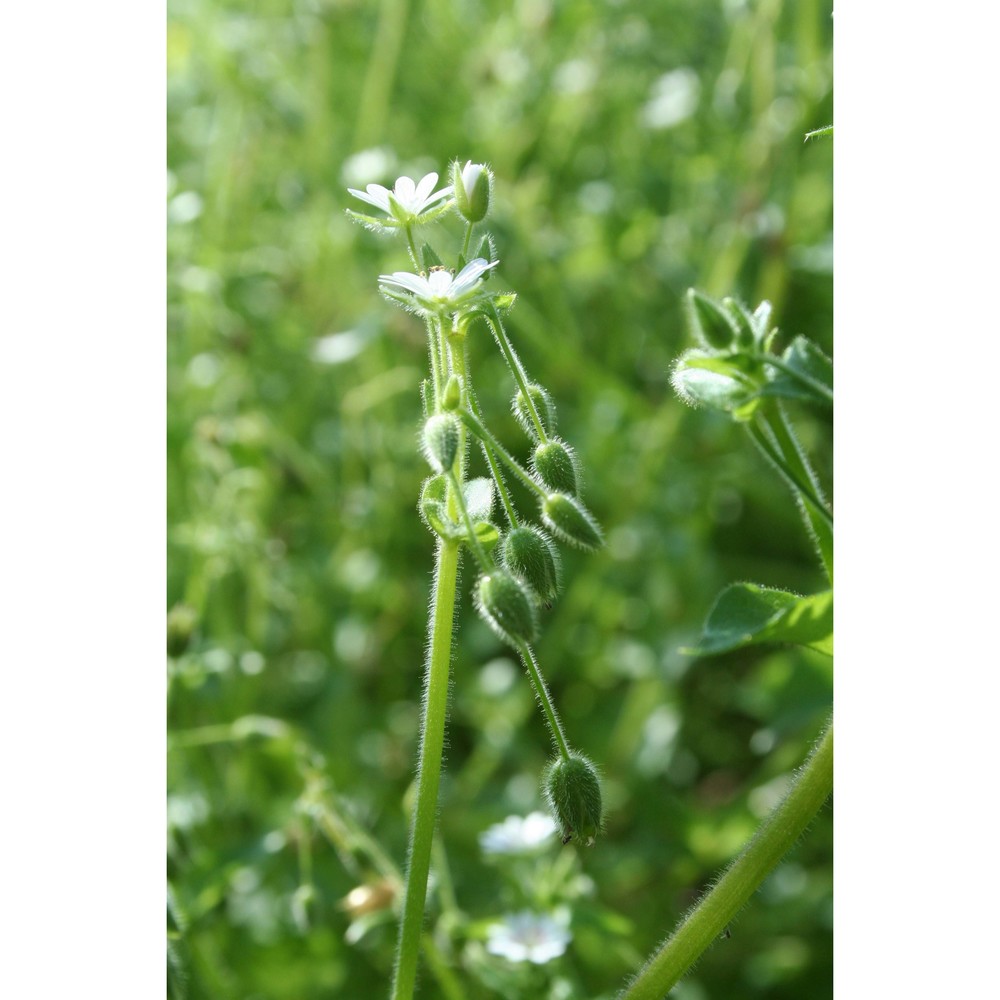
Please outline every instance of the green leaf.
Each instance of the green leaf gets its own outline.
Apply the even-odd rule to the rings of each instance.
[[[476,538],[485,552],[489,555],[496,548],[500,537],[498,528],[490,522],[486,521],[479,521],[474,524],[474,530]]]
[[[775,374],[760,390],[760,396],[767,396],[793,399],[830,408],[833,403],[833,363],[813,342],[803,336],[797,336],[781,356],[783,368],[772,368]]]
[[[683,651],[695,655],[714,655],[757,644],[770,642],[789,643],[807,646],[833,656],[833,603],[832,590],[804,597],[785,591],[749,583],[732,584],[721,592],[708,616],[699,645]]]

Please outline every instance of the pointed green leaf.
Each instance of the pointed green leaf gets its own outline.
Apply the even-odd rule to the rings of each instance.
[[[808,646],[829,655],[833,654],[833,600],[831,590],[804,597],[789,592],[748,583],[738,583],[730,586],[721,592],[708,616],[699,645],[684,651],[694,655],[714,655],[751,645],[769,642],[788,643]]]

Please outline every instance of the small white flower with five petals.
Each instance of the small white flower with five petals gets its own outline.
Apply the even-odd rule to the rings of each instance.
[[[564,953],[571,939],[571,935],[564,920],[557,920],[547,915],[523,911],[516,914],[507,915],[500,923],[488,927],[486,949],[489,953],[503,957],[512,962],[530,962],[536,964],[544,964]]]
[[[468,263],[455,275],[445,269],[432,269],[427,276],[400,271],[378,276],[384,294],[417,313],[442,316],[453,313],[459,309],[485,297],[482,287],[481,277],[491,268],[495,267],[500,261],[489,262],[483,258],[476,258]]]
[[[368,184],[365,191],[348,188],[350,194],[386,213],[387,219],[378,219],[348,210],[352,216],[370,225],[381,228],[395,228],[426,222],[450,208],[451,203],[444,200],[451,197],[454,189],[450,184],[438,191],[433,190],[438,180],[438,173],[432,172],[427,174],[418,182],[407,176],[398,177],[392,190],[378,184]]]

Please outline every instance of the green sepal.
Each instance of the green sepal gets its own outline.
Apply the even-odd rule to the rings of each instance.
[[[532,467],[539,481],[550,491],[574,496],[579,493],[579,478],[575,454],[570,447],[563,442],[556,439],[551,439],[537,446],[532,457]]]
[[[758,405],[758,392],[761,383],[748,374],[746,359],[740,355],[723,355],[698,349],[691,349],[678,357],[671,374],[671,381],[677,394],[691,405],[701,405],[728,413],[740,422],[751,418]]]
[[[601,833],[603,822],[602,796],[599,778],[594,764],[582,754],[571,752],[568,759],[560,757],[549,764],[543,776],[544,793],[553,816],[557,823],[564,844],[575,838],[587,846],[592,846],[597,836]]]
[[[463,537],[464,532],[447,514],[447,478],[443,475],[438,475],[429,478],[424,482],[418,506],[422,519],[431,531],[443,538],[454,539]]]
[[[484,552],[489,555],[495,550],[500,540],[500,531],[495,525],[488,521],[483,520],[476,522],[473,526],[477,542]]]
[[[708,348],[721,349],[730,349],[736,341],[738,336],[738,327],[729,313],[720,303],[696,289],[689,287],[686,298],[689,328],[692,336]]]
[[[556,432],[556,409],[550,393],[541,385],[530,383],[527,387],[529,396],[546,436],[550,436]],[[518,389],[512,400],[511,409],[518,422],[529,436],[537,442],[540,438],[522,389]]]
[[[574,497],[559,493],[552,493],[544,500],[542,506],[542,521],[546,528],[559,540],[588,551],[593,551],[603,546],[603,537],[598,523],[582,503]]]
[[[425,242],[422,247],[420,253],[424,269],[429,270],[433,267],[444,267],[443,262],[439,256],[430,245],[429,243]]]
[[[461,438],[461,426],[457,417],[450,413],[439,413],[431,416],[424,425],[421,444],[424,456],[435,472],[443,473],[451,469],[457,456]]]
[[[546,534],[534,526],[520,525],[507,533],[503,540],[501,551],[501,558],[504,564],[513,574],[522,578],[538,596],[541,601],[547,605],[557,596],[560,582],[560,564],[558,551]]]
[[[537,637],[538,627],[536,603],[525,584],[505,570],[497,568],[480,578],[476,591],[476,605],[481,616],[499,638],[513,647],[518,648],[520,642],[531,642]]]
[[[761,643],[790,643],[809,647],[833,656],[833,596],[830,590],[804,597],[785,591],[749,583],[737,583],[725,588],[719,595],[708,616],[698,645],[682,652],[702,656],[714,655]]]
[[[500,312],[509,312],[513,307],[517,297],[516,293],[511,292],[496,295],[491,301],[496,310]]]

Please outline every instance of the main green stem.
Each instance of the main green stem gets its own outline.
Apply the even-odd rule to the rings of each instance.
[[[619,1000],[661,1000],[714,941],[718,939],[735,915],[749,899],[780,860],[793,846],[826,801],[833,788],[833,720],[799,773],[790,791],[764,822],[752,839],[714,887],[702,899],[649,961],[633,982],[619,996]]]
[[[430,643],[426,668],[416,802],[409,845],[406,886],[391,996],[392,1000],[411,1000],[414,992],[420,949],[422,926],[436,815],[444,742],[459,555],[459,542],[442,539],[438,545],[431,619]]]

